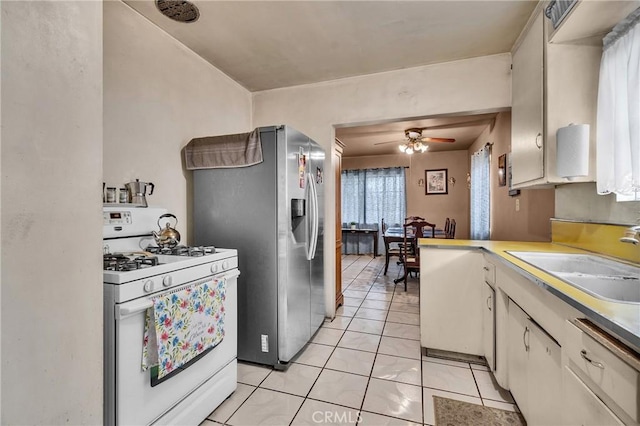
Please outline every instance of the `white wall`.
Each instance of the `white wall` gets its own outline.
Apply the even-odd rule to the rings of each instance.
[[[466,182],[466,177],[470,170],[468,150],[458,150],[427,153],[418,155],[412,155],[412,164],[408,171],[407,188],[407,214],[423,217],[429,222],[436,224],[438,228],[443,229],[447,218],[454,219],[456,223],[455,237],[461,239],[468,239],[470,234],[470,192]],[[421,187],[417,180],[422,179],[426,182],[426,170],[438,170],[447,168],[447,177],[455,179],[455,185],[447,184],[447,194],[426,195],[426,183]]]
[[[469,222],[470,196],[466,181],[466,176],[469,171],[469,152],[465,150],[430,152],[423,154],[406,155],[402,153],[390,155],[351,157],[343,158],[342,169],[359,169],[383,167],[406,167],[407,216],[418,216],[426,218],[428,222],[433,223],[440,229],[444,228],[446,218],[456,219],[456,238],[469,239]],[[425,195],[425,170],[447,169],[447,176],[456,180],[454,185],[448,184],[447,194]],[[422,187],[418,182],[422,178]]]
[[[61,1],[41,2],[1,1],[2,36],[2,183],[2,303],[1,308],[2,384],[2,424],[98,424],[102,422],[102,293],[101,250],[102,112],[102,6],[100,2]]]
[[[636,225],[640,222],[640,202],[616,202],[615,195],[611,194],[607,195],[598,195],[596,189],[596,183],[572,183],[574,184],[558,185],[555,191],[555,200],[556,208],[555,217],[563,219],[608,223]]]
[[[190,232],[188,205],[192,173],[184,170],[181,150],[193,137],[245,132],[251,130],[251,97],[249,92],[120,1],[105,1],[104,7],[104,179],[108,186],[119,186],[136,179],[156,184],[155,192],[148,199],[149,204],[166,207],[179,218],[178,228],[184,239]]]
[[[511,106],[511,54],[501,54],[446,63],[344,79],[321,83],[253,93],[253,126],[288,124],[307,134],[323,146],[329,155],[334,147],[334,125],[367,122],[461,112],[474,112],[507,107]],[[325,211],[325,230],[335,230],[334,203],[327,201]],[[334,277],[335,253],[330,250],[325,250],[325,277]],[[334,308],[335,283],[330,283],[325,292],[328,316],[333,316]],[[333,173],[326,173],[326,200],[335,199],[335,185]],[[325,237],[325,247],[333,247],[335,243],[333,232],[326,232]]]

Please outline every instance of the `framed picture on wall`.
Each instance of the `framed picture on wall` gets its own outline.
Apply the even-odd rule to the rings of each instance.
[[[437,170],[425,170],[425,195],[444,194],[448,194],[448,186],[447,169],[439,169]]]
[[[498,185],[501,186],[506,186],[507,178],[506,180],[507,175],[506,164],[506,154],[504,154],[498,157]]]

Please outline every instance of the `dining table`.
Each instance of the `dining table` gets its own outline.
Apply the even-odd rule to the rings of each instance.
[[[403,227],[388,227],[383,234],[383,239],[385,247],[385,275],[388,267],[390,257],[389,248],[391,243],[404,243],[405,239]],[[435,227],[431,229],[431,231],[423,232],[422,238],[445,238],[444,230],[440,229],[436,229]],[[416,239],[412,229],[407,231],[407,242],[412,242]]]

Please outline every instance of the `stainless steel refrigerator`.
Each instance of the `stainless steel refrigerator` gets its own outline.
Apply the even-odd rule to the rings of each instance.
[[[259,128],[264,161],[256,165],[240,168],[194,170],[193,179],[193,227],[195,244],[237,249],[240,274],[238,281],[238,359],[285,368],[321,325],[325,315],[323,258],[325,153],[318,144],[300,132],[288,126],[275,126]]]

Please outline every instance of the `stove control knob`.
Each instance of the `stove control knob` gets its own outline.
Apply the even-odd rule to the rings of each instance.
[[[164,277],[162,281],[164,287],[168,287],[172,285],[172,280],[173,282],[172,276],[168,275]]]
[[[153,289],[153,281],[151,280],[147,280],[144,284],[144,291],[148,293],[152,291]]]
[[[222,265],[224,270],[229,269],[229,264],[226,260],[224,261],[223,261]]]
[[[213,263],[210,268],[212,273],[217,273],[219,268],[218,269],[218,265],[217,263]]]

